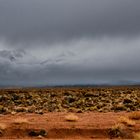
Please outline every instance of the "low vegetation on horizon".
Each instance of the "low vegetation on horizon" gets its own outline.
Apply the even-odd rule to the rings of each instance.
[[[14,114],[18,112],[35,113],[39,114],[43,114],[45,112],[80,112],[86,112],[90,111],[99,112],[107,112],[132,111],[136,111],[140,110],[140,88],[138,87],[122,87],[98,88],[94,88],[88,87],[90,88],[59,88],[37,89],[31,88],[33,89],[1,89],[0,92],[0,114]],[[139,115],[134,116],[139,118]]]

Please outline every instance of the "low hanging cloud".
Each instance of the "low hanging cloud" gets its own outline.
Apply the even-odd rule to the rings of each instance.
[[[113,84],[118,83],[124,81],[128,81],[139,82],[139,73],[140,69],[139,64],[140,54],[139,56],[140,48],[140,43],[139,38],[132,40],[127,40],[112,38],[101,38],[103,39],[96,40],[86,39],[78,40],[74,42],[68,44],[62,44],[54,46],[49,49],[45,48],[41,50],[36,49],[28,52],[16,50],[0,51],[0,64],[2,69],[0,71],[0,77],[5,83],[9,82],[16,81],[16,84],[31,85],[66,84]],[[104,44],[104,49],[101,48]],[[65,47],[67,45],[70,47]],[[7,55],[2,55],[5,53]]]
[[[72,0],[70,1],[66,0],[52,1],[40,0],[42,1],[34,0],[1,0],[0,3],[0,75],[0,85],[20,85],[25,86],[65,84],[110,84],[135,83],[140,82],[140,54],[139,56],[140,48],[140,7],[139,9],[140,1],[122,0],[113,1],[111,0],[86,0]]]

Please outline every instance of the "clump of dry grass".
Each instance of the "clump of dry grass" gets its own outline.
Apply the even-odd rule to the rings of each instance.
[[[136,122],[126,117],[123,117],[123,116],[119,118],[119,123],[121,123],[127,126],[131,126],[129,127],[135,126],[136,123],[134,123]]]
[[[66,116],[65,117],[66,122],[67,121],[74,122],[78,121],[79,118],[77,118],[79,117],[74,114],[70,114]]]
[[[123,128],[122,124],[118,124],[120,123],[116,124],[113,126],[111,126],[113,127],[109,129],[108,133],[111,139],[112,138],[116,138],[124,136],[123,135],[123,130],[122,132]]]
[[[129,116],[130,119],[135,120],[140,120],[140,112],[132,112]]]
[[[13,127],[16,129],[24,129],[28,126],[29,122],[26,118],[20,117],[16,118],[13,122]]]
[[[5,130],[7,127],[7,125],[3,123],[0,123],[0,130]]]
[[[7,125],[3,123],[0,123],[0,136],[2,136],[4,132],[7,127]]]
[[[140,131],[138,134],[137,132],[134,136],[135,140],[140,140]]]
[[[20,117],[16,119],[15,119],[13,123],[16,124],[28,124],[30,122],[25,118]]]

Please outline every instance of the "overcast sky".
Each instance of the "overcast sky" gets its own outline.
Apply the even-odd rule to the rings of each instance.
[[[57,84],[103,84],[107,83],[109,84],[125,82],[140,82],[140,0],[0,0],[0,85],[22,85],[29,86]]]

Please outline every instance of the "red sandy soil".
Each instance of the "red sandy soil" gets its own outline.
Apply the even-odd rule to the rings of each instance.
[[[53,113],[48,113],[41,115],[38,114],[20,113],[13,115],[9,114],[5,115],[0,115],[0,126],[5,126],[4,130],[1,133],[0,139],[14,139],[19,140],[40,139],[72,139],[70,140],[79,139],[104,139],[102,140],[109,139],[120,139],[116,138],[115,133],[111,131],[114,125],[119,123],[118,121],[121,115],[122,116],[129,116],[129,113],[124,112],[116,113],[111,112],[105,113],[97,113],[91,112],[79,113],[75,113],[75,115],[79,118],[78,120],[74,122],[70,122],[65,119],[65,117],[70,113],[55,112],[51,112]],[[133,139],[134,132],[138,132],[140,129],[140,120],[136,120],[136,124],[133,126],[129,127],[125,126],[123,129],[123,132],[120,138],[121,139]],[[34,131],[39,131],[43,129],[47,132],[46,136],[31,136],[30,137],[29,132]],[[21,120],[21,122],[17,123],[15,123],[16,118],[17,119]],[[23,122],[22,124],[22,118],[24,118]],[[28,120],[25,123],[24,120]]]

